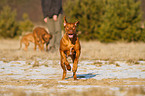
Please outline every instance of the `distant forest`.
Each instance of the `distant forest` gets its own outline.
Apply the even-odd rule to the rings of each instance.
[[[145,0],[141,0],[141,5],[143,12],[143,18],[145,21]]]
[[[17,12],[17,20],[21,20],[22,18],[23,13],[27,13],[29,17],[32,22],[42,22],[43,18],[43,16],[41,6],[41,0],[0,0],[0,11],[2,10],[3,6],[8,5],[13,9],[15,9]],[[141,2],[141,6],[143,11],[143,20],[145,20],[145,0],[141,0],[142,4]],[[65,6],[64,2],[68,1],[67,0],[63,0],[63,6]]]

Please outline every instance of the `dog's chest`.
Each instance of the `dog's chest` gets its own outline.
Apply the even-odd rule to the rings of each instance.
[[[66,56],[69,57],[67,56],[75,55],[75,50],[72,48],[68,49],[70,50],[65,51]]]

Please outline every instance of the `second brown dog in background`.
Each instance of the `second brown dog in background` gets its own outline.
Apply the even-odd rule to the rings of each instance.
[[[38,46],[40,51],[44,51],[44,44],[46,44],[46,51],[48,51],[48,45],[50,41],[50,40],[52,37],[52,35],[47,32],[44,28],[40,27],[36,27],[33,31],[33,33],[35,44],[34,50],[36,50],[37,44]]]
[[[34,40],[33,33],[29,33],[29,34],[23,36],[20,42],[20,48],[18,49],[21,49],[22,45],[23,42],[25,45],[25,46],[24,50],[27,51],[29,45],[29,41],[30,42],[34,43]]]

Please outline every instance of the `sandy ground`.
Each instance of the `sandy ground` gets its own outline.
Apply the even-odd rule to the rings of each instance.
[[[28,53],[22,50],[18,50],[19,46],[19,40],[1,40],[0,43],[0,96],[59,96],[62,94],[65,96],[88,96],[88,94],[94,96],[103,96],[101,95],[108,96],[134,96],[138,95],[143,96],[145,95],[145,58],[144,60],[145,54],[145,43],[121,44],[107,44],[109,45],[93,42],[82,42],[82,52],[78,66],[77,76],[78,80],[74,81],[72,75],[72,71],[68,72],[65,80],[61,80],[62,70],[60,65],[60,61],[59,52],[52,53],[50,52],[33,52],[33,43],[29,48]],[[73,65],[69,57],[69,62]],[[88,51],[90,51],[90,46],[93,53]],[[120,47],[123,51],[120,52]],[[109,52],[107,52],[111,49],[114,49]],[[137,53],[135,49],[139,51]],[[129,55],[128,51],[131,52]]]

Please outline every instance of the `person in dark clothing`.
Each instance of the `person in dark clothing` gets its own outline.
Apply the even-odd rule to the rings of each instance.
[[[62,16],[63,11],[62,6],[62,0],[41,0],[42,10],[44,18],[44,23],[45,21],[48,25],[48,29],[50,33],[53,36],[51,41],[50,42],[50,50],[54,50],[58,49],[60,40],[61,38],[61,32]]]

